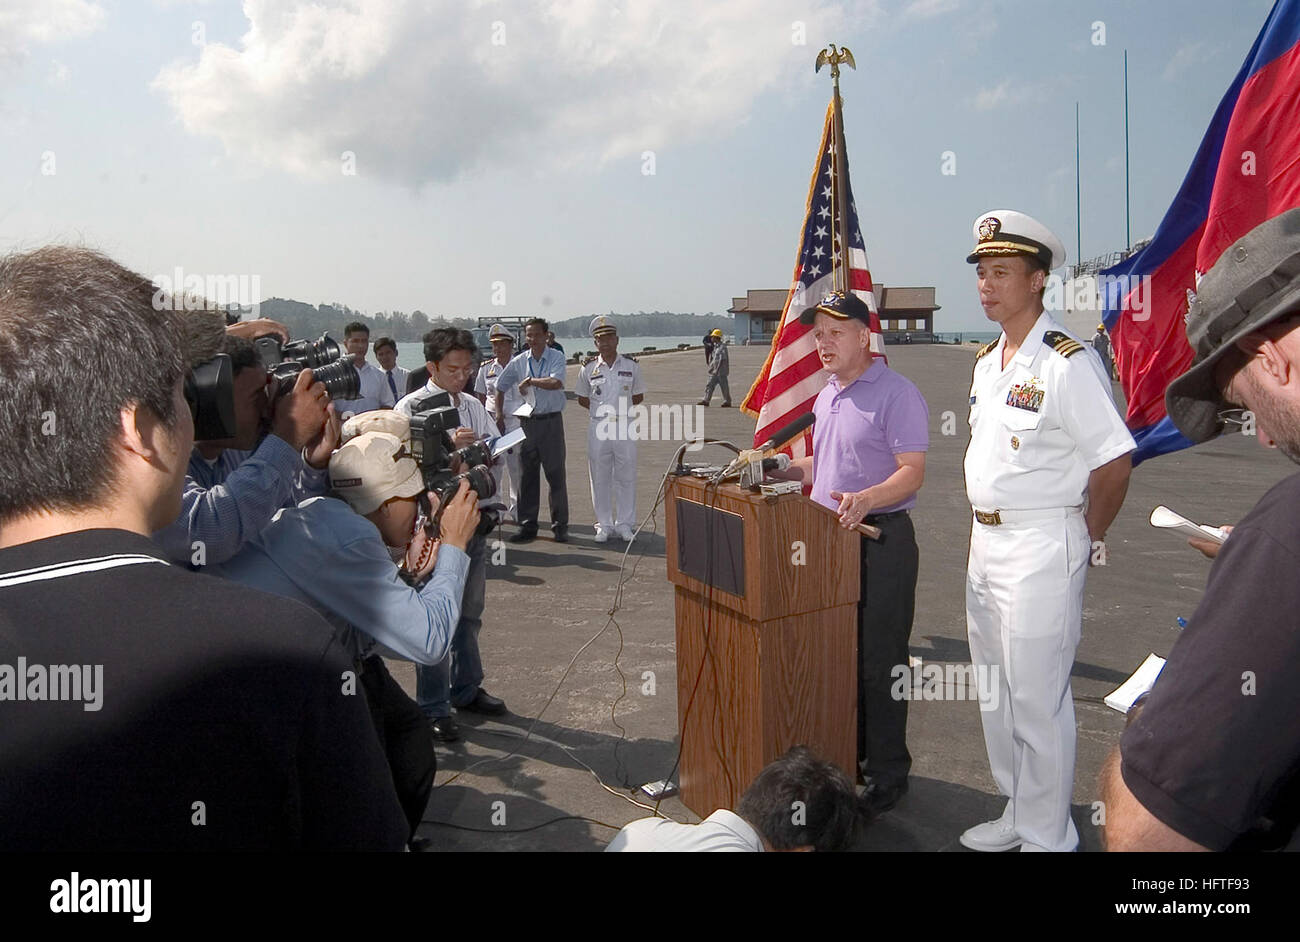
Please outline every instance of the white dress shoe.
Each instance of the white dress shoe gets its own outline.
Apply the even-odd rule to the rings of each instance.
[[[608,533],[601,530],[599,530],[595,533],[594,540],[597,543],[604,543],[608,541],[609,537]]]
[[[967,830],[958,838],[962,845],[972,850],[984,852],[998,852],[1010,850],[1022,844],[1022,840],[1017,834],[1011,822],[1001,818],[977,825]]]
[[[634,533],[628,526],[623,526],[616,528],[616,533],[619,538],[630,543],[634,538]]]

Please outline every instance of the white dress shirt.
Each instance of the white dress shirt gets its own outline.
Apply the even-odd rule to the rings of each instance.
[[[966,489],[971,506],[980,511],[1052,509],[1083,505],[1090,471],[1135,449],[1135,442],[1114,406],[1109,379],[1103,377],[1100,360],[1085,349],[1065,357],[1044,340],[1044,334],[1053,330],[1069,336],[1047,313],[1042,313],[1004,370],[1002,363],[1005,335],[975,363],[969,401],[971,438],[964,462]]]
[[[762,852],[764,848],[761,838],[751,825],[732,811],[720,808],[699,824],[683,824],[656,817],[637,820],[624,827],[606,848],[606,852]]]
[[[485,396],[485,405],[488,412],[495,416],[495,395],[498,390],[497,381],[505,367],[493,358],[482,364],[475,379],[474,390]],[[503,409],[507,417],[512,417],[514,412],[525,400],[519,395],[517,385],[508,385],[500,390],[503,395]]]
[[[581,368],[576,385],[576,395],[590,399],[589,414],[591,423],[598,423],[607,415],[629,414],[635,395],[644,395],[646,388],[638,363],[618,353],[613,364],[607,364],[601,356]]]
[[[388,375],[392,374],[393,384],[396,388],[396,394],[394,398],[394,404],[406,395],[406,385],[410,370],[396,365],[392,370],[384,370],[380,368],[381,377],[385,388],[392,394],[392,389],[389,385]]]
[[[336,408],[340,416],[349,413],[354,415],[381,408],[393,408],[396,402],[389,387],[383,371],[366,361],[363,366],[356,368],[360,378],[360,393],[358,398],[349,400],[337,399]]]

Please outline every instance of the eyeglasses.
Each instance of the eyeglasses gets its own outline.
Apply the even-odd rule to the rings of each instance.
[[[468,376],[473,375],[475,368],[471,365],[461,368],[440,365],[436,368],[439,373],[443,373]]]
[[[1219,423],[1238,425],[1244,425],[1249,421],[1253,420],[1253,413],[1249,410],[1238,408],[1219,411],[1217,415]]]

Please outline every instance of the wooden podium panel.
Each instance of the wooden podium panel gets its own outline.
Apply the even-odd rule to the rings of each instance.
[[[675,593],[679,730],[682,740],[680,780],[683,802],[702,817],[719,808],[732,808],[761,768],[794,745],[805,745],[856,779],[857,653],[857,603],[859,587],[860,536],[838,526],[834,513],[796,494],[767,499],[730,485],[709,489],[697,478],[670,479],[667,517],[668,571]],[[741,519],[744,546],[729,546],[718,558],[743,551],[743,594],[725,591],[679,569],[682,555],[700,558],[698,543],[732,540],[741,529],[728,517],[724,531],[679,533],[676,502],[683,499]],[[682,517],[704,531],[711,525],[695,507]],[[802,564],[795,563],[795,541],[802,543]]]

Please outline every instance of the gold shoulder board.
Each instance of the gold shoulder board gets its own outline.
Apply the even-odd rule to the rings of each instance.
[[[1047,331],[1044,335],[1044,342],[1052,347],[1056,353],[1068,358],[1083,349],[1082,345],[1065,334],[1058,331]]]
[[[978,349],[976,357],[977,361],[984,356],[991,352],[996,348],[998,341],[995,340]]]

